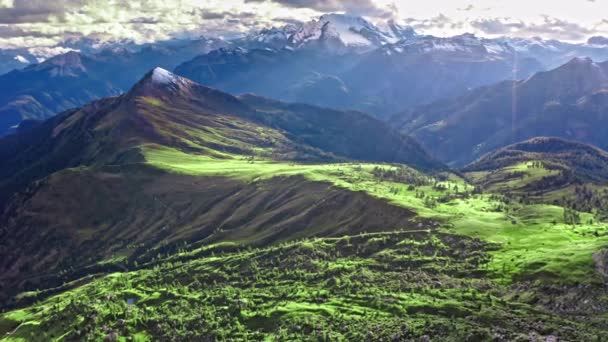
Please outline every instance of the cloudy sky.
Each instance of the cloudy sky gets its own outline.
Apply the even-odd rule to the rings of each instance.
[[[105,40],[132,39],[140,43],[176,37],[190,37],[202,35],[228,35],[285,23],[295,20],[306,20],[325,12],[341,12],[366,16],[370,20],[380,22],[392,18],[412,25],[420,32],[438,35],[451,35],[470,32],[485,36],[509,35],[530,37],[535,36],[573,41],[582,41],[593,35],[608,35],[608,0],[364,0],[13,0],[0,0],[0,48],[26,47],[41,53],[58,50],[57,44],[68,38],[88,37]]]

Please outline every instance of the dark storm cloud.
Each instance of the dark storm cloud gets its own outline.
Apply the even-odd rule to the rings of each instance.
[[[245,0],[245,2],[274,2],[285,6],[297,8],[308,8],[322,12],[329,12],[342,11],[353,14],[357,14],[369,16],[385,17],[393,15],[388,10],[380,7],[371,0]]]

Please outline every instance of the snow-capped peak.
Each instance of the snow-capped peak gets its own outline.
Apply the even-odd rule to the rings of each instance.
[[[411,38],[417,35],[411,27],[398,25],[393,21],[382,23],[377,26],[362,17],[343,14],[326,14],[308,22],[289,25],[279,28],[274,27],[262,30],[254,34],[247,36],[246,40],[250,45],[255,46],[262,44],[276,48],[299,48],[320,42],[331,44],[329,46],[341,48],[350,47],[358,49],[367,50],[379,47],[402,40]]]
[[[380,46],[390,40],[391,36],[363,18],[359,17],[339,14],[327,14],[320,17],[318,21],[309,25],[318,30],[321,29],[334,34],[345,46],[371,46],[373,45]]]
[[[407,40],[415,38],[418,34],[411,26],[399,24],[394,20],[392,19],[387,22],[388,27],[391,32],[394,39],[399,40]]]
[[[146,76],[132,88],[131,93],[137,96],[163,96],[169,94],[188,94],[192,89],[195,83],[187,79],[174,74],[160,67],[157,67],[146,74]]]
[[[153,69],[151,76],[151,80],[156,83],[161,84],[167,84],[176,82],[178,80],[178,76],[177,76],[170,72],[165,69],[158,67],[157,67]]]
[[[386,55],[415,54],[429,54],[450,56],[460,58],[468,58],[476,60],[499,60],[508,58],[512,58],[516,51],[508,44],[502,41],[480,38],[472,34],[463,34],[458,36],[448,37],[442,37],[415,35],[408,39],[404,39],[394,44],[389,44],[383,47],[381,51]]]

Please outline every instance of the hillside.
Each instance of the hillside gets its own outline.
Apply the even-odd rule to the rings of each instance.
[[[527,203],[542,203],[557,204],[572,210],[590,212],[599,220],[604,220],[608,215],[608,152],[590,145],[556,138],[538,137],[506,147],[483,157],[462,170],[472,183],[488,192],[521,200]]]
[[[0,216],[0,339],[8,341],[87,340],[362,340],[548,340],[599,340],[606,338],[605,251],[608,241],[608,228],[592,211],[575,211],[558,203],[530,203],[482,192],[429,157],[416,143],[366,114],[333,110],[300,104],[289,104],[251,95],[236,97],[195,83],[158,68],[151,71],[126,94],[97,101],[0,140],[0,175],[3,212]],[[579,216],[579,223],[565,219],[564,210]]]
[[[575,58],[568,63],[552,71],[539,73],[528,79],[515,82],[507,81],[494,85],[473,90],[464,96],[427,105],[397,115],[392,119],[393,124],[405,133],[412,135],[442,161],[458,166],[463,166],[489,152],[511,144],[538,136],[552,136],[576,140],[608,149],[608,142],[602,128],[606,123],[605,112],[607,103],[605,90],[608,85],[608,63],[596,63],[589,59]]]
[[[335,234],[347,227],[373,229],[382,222],[405,222],[414,215],[406,210],[383,209],[387,216],[381,219],[361,213],[371,213],[374,209],[373,200],[358,198],[362,195],[334,193],[329,186],[282,180],[262,181],[265,175],[282,169],[287,173],[317,172],[329,178],[336,168],[318,164],[358,161],[409,164],[422,170],[432,170],[442,168],[410,139],[390,130],[386,124],[360,113],[341,112],[301,105],[290,105],[249,96],[246,102],[156,68],[123,96],[96,101],[80,109],[64,113],[30,130],[5,138],[0,145],[2,224],[3,281],[9,281],[43,270],[52,271],[69,260],[76,269],[101,260],[139,236],[148,249],[163,240],[165,244],[177,238],[206,240],[219,226],[236,230],[251,242],[291,238],[295,233],[281,233],[289,221],[301,229],[321,220],[327,234]],[[148,165],[172,169],[183,167],[185,173],[199,162],[212,168],[201,171],[216,176],[225,176],[231,171],[242,172],[247,179],[259,172],[260,184],[250,185],[226,180],[223,188],[212,178],[188,190],[187,183],[196,181],[186,176],[157,177]],[[276,196],[283,199],[266,217],[250,210],[273,205],[265,202]],[[335,220],[322,221],[331,207]],[[167,227],[176,229],[175,235],[158,231]],[[102,242],[89,245],[84,242],[93,237]],[[213,207],[218,215],[201,216]],[[77,211],[79,204],[91,202],[91,205]],[[180,206],[189,202],[197,204],[189,209]],[[265,103],[262,110],[248,104]],[[146,214],[150,209],[161,216],[153,217]],[[20,242],[27,236],[37,236],[26,243]],[[236,207],[242,207],[243,213],[231,213]],[[321,234],[324,230],[320,226],[311,231]],[[255,190],[268,187],[268,195]],[[210,194],[204,191],[206,187],[217,188]],[[245,233],[257,226],[257,233]],[[344,209],[344,219],[336,213]],[[125,219],[125,212],[130,212],[131,219]],[[33,264],[37,258],[46,261]],[[307,163],[299,167],[294,162]],[[47,241],[51,246],[41,248]],[[311,233],[297,233],[303,237]],[[259,231],[263,227],[268,233]]]
[[[148,74],[125,95],[93,102],[81,109],[69,111],[18,135],[6,137],[0,145],[1,176],[0,185],[3,189],[0,204],[11,194],[11,189],[65,168],[86,165],[119,164],[124,161],[143,160],[142,151],[154,145],[226,159],[240,156],[273,160],[310,162],[356,160],[403,163],[426,171],[444,167],[427,155],[411,138],[401,135],[380,121],[360,113],[338,111],[303,105],[290,105],[246,95],[243,100],[194,83],[158,68]],[[260,103],[266,103],[261,111],[254,107]]]
[[[582,181],[608,182],[608,152],[590,145],[558,138],[538,137],[523,142],[508,146],[485,156],[463,169],[467,172],[496,170],[517,164],[538,161],[545,163],[546,167],[569,172],[574,177]]]

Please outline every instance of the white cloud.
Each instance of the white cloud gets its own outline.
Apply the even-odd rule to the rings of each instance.
[[[394,3],[401,17],[410,18],[418,22],[429,23],[440,14],[448,18],[453,25],[445,25],[441,27],[427,27],[427,33],[439,35],[450,35],[469,32],[485,35],[491,35],[491,31],[496,34],[508,34],[528,37],[533,35],[542,34],[546,38],[574,40],[584,39],[586,34],[593,32],[597,34],[608,34],[608,30],[600,25],[608,11],[608,1],[604,0],[591,1],[587,0],[569,0],[565,1],[545,0],[442,0],[409,1],[375,0],[379,4]],[[491,24],[498,24],[497,20],[504,24],[509,23],[518,23],[510,26],[513,30],[505,32],[498,32],[497,27],[491,28]]]
[[[85,36],[105,40],[129,39],[141,43],[181,36],[193,37],[199,35],[225,35],[278,24],[273,20],[307,20],[326,11],[337,11],[363,15],[378,20],[391,16],[405,19],[423,33],[439,35],[451,35],[469,32],[489,36],[507,34],[523,36],[541,35],[546,38],[555,38],[571,40],[583,40],[589,35],[608,34],[608,22],[603,18],[608,11],[608,0],[574,0],[557,2],[553,0],[429,0],[422,1],[406,0],[178,0],[171,1],[163,0],[0,0],[0,48],[22,47],[35,48],[52,48],[67,37]]]
[[[79,51],[71,49],[62,47],[33,47],[28,49],[29,53],[37,57],[37,62],[41,62],[49,58],[57,55],[66,53],[72,51]]]

